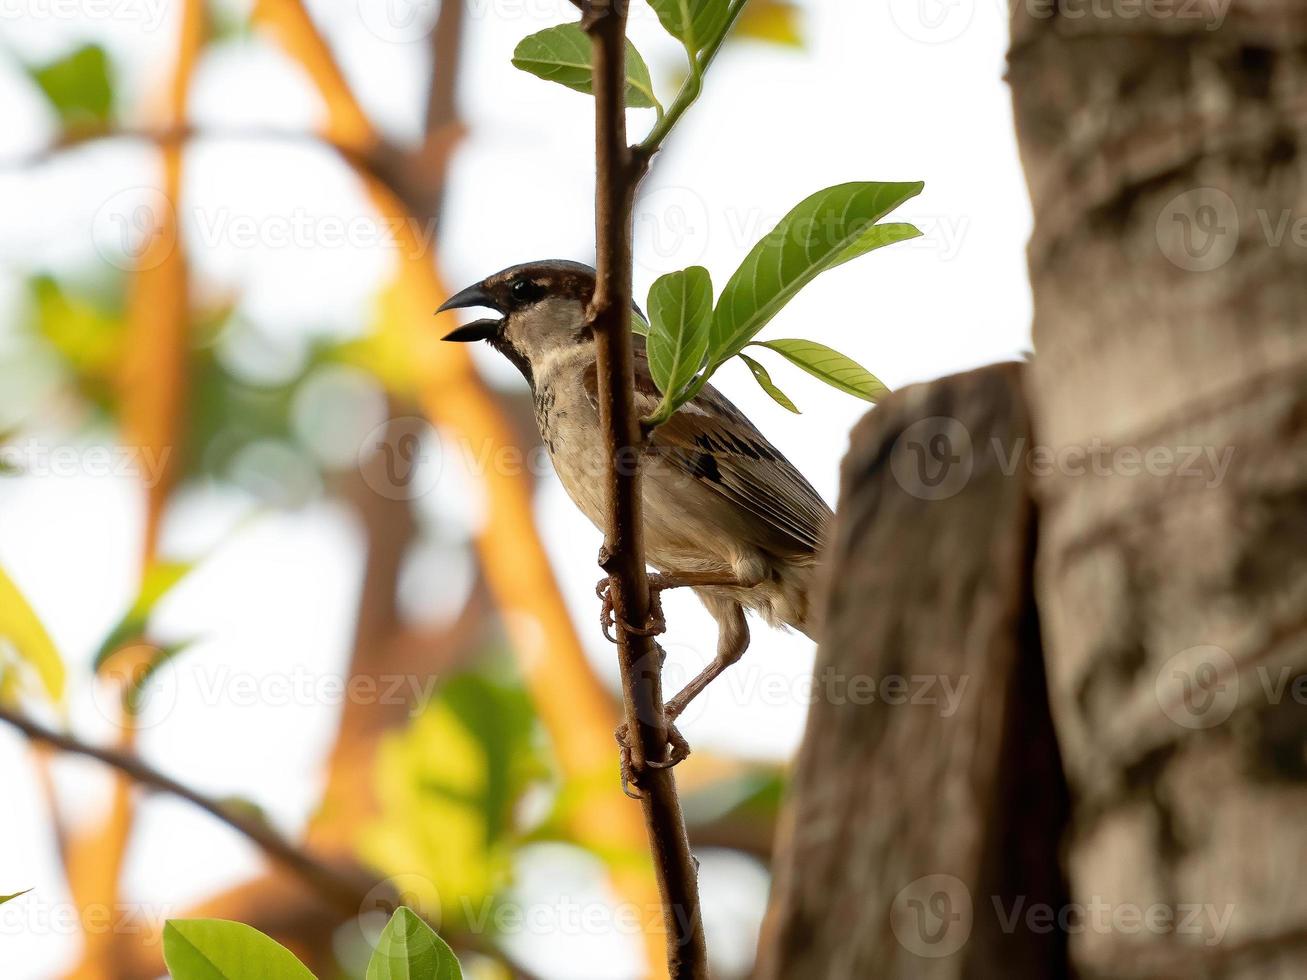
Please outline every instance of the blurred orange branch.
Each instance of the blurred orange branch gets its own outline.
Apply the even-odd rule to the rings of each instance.
[[[326,104],[327,116],[324,131],[328,140],[361,152],[371,151],[380,141],[379,134],[354,96],[334,57],[302,4],[297,0],[256,0],[252,15],[254,22],[270,32],[292,58],[302,66]]]
[[[147,488],[142,572],[155,558],[163,508],[178,471],[177,453],[183,416],[189,317],[188,274],[180,240],[176,209],[182,190],[182,148],[178,143],[162,146],[164,208],[148,210],[152,224],[129,285],[126,354],[120,379],[124,443],[152,452],[165,468]],[[78,908],[117,908],[119,887],[134,818],[134,789],[131,779],[120,769],[115,776],[109,818],[101,825],[71,833],[65,855],[70,888]],[[163,115],[166,126],[180,126],[184,118],[189,85],[205,39],[205,9],[202,0],[186,0],[179,30],[176,64],[167,88]],[[119,937],[113,930],[84,930],[83,958],[71,976],[80,980],[112,979]],[[123,705],[118,722],[118,749],[126,753],[135,742],[135,720]]]
[[[179,470],[178,452],[185,408],[185,382],[190,314],[188,273],[177,214],[182,192],[183,145],[174,141],[161,144],[163,174],[161,207],[148,209],[152,224],[132,276],[128,300],[126,356],[120,378],[124,439],[128,444],[152,451],[164,464],[163,476],[147,489],[147,517],[143,551],[147,564],[156,553],[162,509]],[[164,109],[164,126],[175,129],[183,124],[189,86],[205,37],[205,12],[202,0],[186,0],[178,40],[178,54]]]

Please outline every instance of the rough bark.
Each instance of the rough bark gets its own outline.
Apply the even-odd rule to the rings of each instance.
[[[1307,844],[1307,702],[1293,681],[1307,670],[1307,372],[1302,321],[1307,305],[1307,176],[1303,125],[1307,109],[1307,7],[1299,3],[1246,0],[1225,11],[1215,3],[1195,3],[1185,16],[1125,15],[1122,4],[1073,21],[1061,7],[1042,16],[1017,6],[1010,63],[1019,140],[1037,217],[1030,253],[1037,353],[1028,390],[1044,456],[1037,484],[1040,537],[1036,581],[1055,720],[1076,804],[1069,862],[1074,900],[1099,906],[1101,919],[1071,937],[1072,962],[1084,977],[1272,977],[1300,975],[1307,942],[1307,892],[1297,883]]]
[[[1017,365],[1001,365],[898,392],[860,422],[845,461],[836,525],[827,554],[823,636],[815,670],[813,702],[778,849],[776,882],[759,958],[759,978],[1055,977],[1065,975],[1065,941],[1059,933],[1004,926],[1004,918],[1036,904],[1059,908],[1066,898],[1056,852],[1068,805],[1048,709],[1031,588],[1034,536],[1026,470],[1017,464],[1029,435]]]

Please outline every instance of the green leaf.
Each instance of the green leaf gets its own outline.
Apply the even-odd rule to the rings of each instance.
[[[746,363],[760,387],[778,403],[783,407],[796,414],[801,414],[799,409],[787,395],[777,387],[771,379],[769,374],[762,364],[740,352],[738,356]]]
[[[873,375],[850,358],[824,345],[812,341],[799,339],[781,339],[766,341],[754,341],[754,345],[768,348],[780,354],[811,375],[840,390],[872,403],[889,394],[889,389]]]
[[[802,201],[753,249],[725,287],[717,305],[710,342],[710,368],[738,353],[799,291],[821,273],[865,249],[873,223],[921,191],[923,183],[854,182],[825,189]]]
[[[383,931],[367,967],[365,980],[461,980],[462,976],[459,964],[452,950],[423,920],[409,909],[402,906],[396,911]]]
[[[286,948],[249,926],[241,923],[214,919],[170,920],[164,925],[163,942],[165,963],[174,980],[315,980],[312,973]]]
[[[733,36],[739,40],[749,39],[788,47],[801,48],[805,45],[801,27],[801,13],[798,7],[788,0],[751,0],[745,8]]]
[[[177,562],[157,561],[151,563],[144,573],[139,591],[128,611],[106,638],[95,655],[93,666],[96,671],[100,670],[112,655],[125,644],[144,635],[150,618],[156,606],[195,566],[195,562]]]
[[[697,266],[661,277],[652,285],[649,296],[649,308],[651,323],[647,349],[651,373],[660,391],[674,396],[691,380],[701,367],[706,354],[713,311],[713,289],[710,274],[707,269]]]
[[[831,268],[845,263],[879,248],[896,243],[921,237],[923,233],[913,225],[908,223],[888,223],[870,226],[866,233],[836,258]]]
[[[33,889],[29,888],[19,892],[6,895],[0,895],[0,905],[3,905],[32,891]]]
[[[647,337],[650,332],[650,324],[639,311],[633,309],[630,323],[632,332],[637,335]]]
[[[541,753],[533,701],[521,682],[495,659],[477,671],[456,676],[445,683],[406,729],[384,736],[372,765],[373,791],[379,806],[377,817],[360,828],[356,852],[372,867],[403,882],[404,903],[422,913],[440,911],[445,929],[460,930],[485,928],[467,919],[483,901],[491,901],[508,880],[520,836],[522,795],[552,774]],[[410,690],[416,701],[426,692]]]
[[[64,124],[106,123],[111,119],[113,96],[108,57],[104,49],[96,44],[87,44],[76,49],[66,56],[40,66],[27,66],[27,73],[44,93]]]
[[[29,329],[44,342],[49,344],[78,378],[102,378],[112,373],[120,362],[125,336],[125,322],[121,311],[112,309],[112,304],[101,297],[79,294],[66,289],[50,276],[38,275],[29,279],[30,306]]]
[[[20,590],[4,571],[0,568],[0,641],[8,641],[22,660],[32,667],[49,697],[57,703],[63,700],[66,675],[64,664],[48,633]]]
[[[724,28],[729,12],[729,0],[649,0],[651,5],[665,29],[684,44],[692,54],[700,52]]]
[[[512,61],[517,68],[542,78],[587,94],[593,94],[592,41],[578,24],[572,23],[549,28],[524,38],[517,46]],[[632,43],[628,39],[626,54],[627,89],[626,102],[628,107],[649,108],[658,106],[648,67]]]
[[[228,41],[253,39],[255,31],[246,13],[238,11],[227,5],[207,3],[207,38],[210,45]]]

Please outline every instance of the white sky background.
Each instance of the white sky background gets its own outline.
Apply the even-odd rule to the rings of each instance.
[[[888,248],[818,279],[764,334],[813,337],[853,356],[893,388],[1016,355],[1028,346],[1030,310],[1023,252],[1030,219],[1002,73],[1006,34],[1003,4],[986,0],[828,0],[808,6],[803,53],[744,43],[725,50],[704,95],[655,166],[637,217],[637,297],[663,272],[697,263],[710,268],[718,290],[754,242],[790,207],[820,187],[852,179],[926,180],[926,191],[894,215],[924,229],[926,239]],[[472,132],[455,160],[440,250],[445,279],[455,289],[509,264],[549,256],[593,261],[591,101],[512,69],[508,58],[521,36],[575,16],[567,0],[471,0],[461,105]],[[183,661],[228,665],[233,675],[326,677],[343,672],[361,569],[360,538],[343,511],[320,501],[240,525],[248,501],[215,493],[193,495],[171,516],[165,546],[181,557],[227,542],[159,611],[163,634],[204,639]],[[238,291],[251,319],[278,327],[276,360],[293,367],[310,334],[358,332],[393,255],[375,246],[244,244],[233,241],[233,222],[308,214],[321,222],[368,213],[362,194],[330,154],[282,145],[207,141],[189,156],[184,233],[208,289]],[[83,475],[0,481],[0,562],[27,592],[78,677],[132,593],[140,524],[138,491],[129,479]],[[338,710],[328,699],[250,704],[220,676],[194,677],[182,666],[165,687],[141,746],[148,759],[210,793],[255,798],[292,834],[310,814]],[[97,146],[26,173],[0,169],[0,362],[10,344],[24,278],[34,270],[102,267],[103,209],[155,178],[151,154],[133,146]],[[0,909],[0,959],[7,979],[42,980],[70,964],[77,937],[58,923],[64,895],[45,813],[21,739],[0,731],[0,894],[35,885],[39,893]],[[800,738],[813,651],[807,640],[756,626],[749,656],[695,706],[682,729],[698,749],[784,760]],[[155,799],[146,804],[126,882],[130,896],[158,915],[249,874],[259,863],[251,848],[186,805]],[[130,107],[169,67],[177,12],[163,0],[118,0],[116,19],[61,19],[43,1],[0,10],[0,53],[43,61],[83,38],[108,42]],[[419,5],[414,30],[389,28],[381,0],[311,3],[367,108],[397,137],[417,134],[424,81],[422,31],[432,13]],[[270,42],[256,38],[225,46],[204,61],[191,102],[194,121],[220,130],[310,128],[321,112],[309,85]],[[848,431],[866,408],[776,359],[767,366],[805,414],[793,417],[770,401],[738,365],[725,368],[716,380],[833,503]],[[537,501],[541,526],[588,649],[606,676],[617,676],[609,646],[598,637],[592,588],[599,537],[549,476]],[[628,939],[594,935],[527,939],[546,976],[611,978],[635,963]],[[747,962],[748,946],[731,924],[754,922],[764,897],[757,875],[721,858],[705,861],[704,876],[730,963]],[[0,160],[40,147],[54,130],[41,101],[9,58],[0,57]],[[668,595],[669,688],[712,653],[714,625],[691,596]],[[448,446],[422,507],[461,534],[480,517]],[[599,896],[593,873],[559,884],[557,859],[537,848],[522,871],[525,900],[549,902],[551,892]],[[680,54],[640,4],[631,29],[657,80],[671,78]],[[64,761],[57,774],[72,813],[94,814],[102,777],[94,765]],[[74,715],[93,737],[94,697],[84,681],[74,693]],[[514,371],[486,350],[477,359],[497,385],[521,385]],[[366,404],[342,428],[368,432]],[[466,572],[454,568],[445,593],[466,589]],[[633,135],[651,123],[652,112],[631,112]],[[6,378],[6,385],[43,386],[40,377]],[[238,339],[224,356],[243,364]]]

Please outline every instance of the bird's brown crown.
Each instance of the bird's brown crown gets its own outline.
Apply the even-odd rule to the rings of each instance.
[[[593,295],[596,279],[596,271],[586,264],[565,260],[548,260],[517,265],[491,275],[480,284],[486,295],[496,301],[495,308],[506,313],[532,304],[546,297],[575,300],[583,305],[588,305]]]

